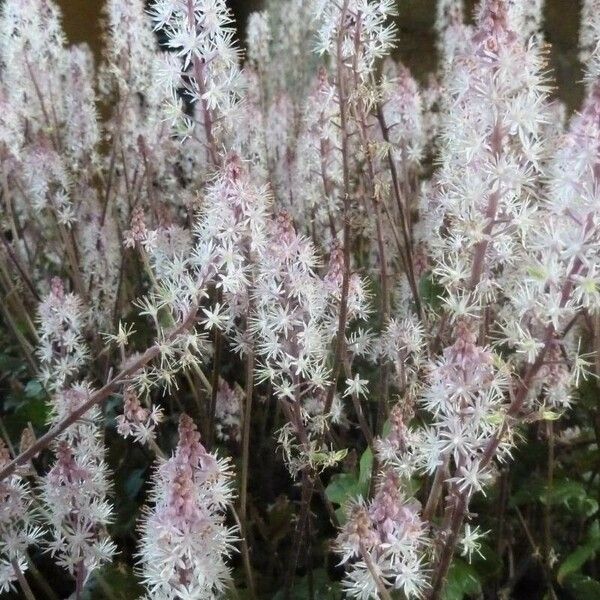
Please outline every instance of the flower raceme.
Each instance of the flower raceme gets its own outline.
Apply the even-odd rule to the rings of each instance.
[[[351,508],[348,522],[344,527],[337,540],[344,563],[350,561],[350,568],[344,586],[349,597],[363,599],[376,597],[380,593],[379,586],[402,590],[407,597],[420,597],[427,584],[426,572],[421,564],[427,542],[424,522],[420,519],[418,502],[403,499],[400,480],[391,468],[382,474],[374,498],[366,506],[361,501]]]
[[[39,542],[43,530],[37,523],[39,516],[34,507],[31,490],[25,478],[26,473],[22,472],[12,475],[0,483],[0,594],[15,590],[17,579],[17,568],[21,573],[27,570],[27,551],[28,547]],[[5,466],[10,460],[10,455],[5,445],[0,443],[0,463]]]
[[[38,353],[42,369],[41,379],[52,389],[56,390],[62,388],[75,378],[85,364],[89,352],[83,336],[83,329],[85,321],[81,299],[75,294],[65,294],[63,283],[59,278],[53,278],[51,285],[51,291],[39,305],[38,314],[40,341]]]
[[[200,442],[200,436],[192,420],[186,415],[182,415],[179,424],[179,441],[173,456],[159,465],[150,497],[150,505],[141,522],[140,573],[151,597],[157,600],[176,598],[213,598],[222,594],[228,585],[230,575],[225,559],[232,553],[237,531],[225,525],[224,512],[233,499],[230,468],[228,462],[208,453]]]
[[[150,13],[155,29],[165,36],[165,44],[182,62],[178,65],[171,63],[169,110],[173,126],[184,138],[192,135],[197,121],[204,128],[205,142],[210,145],[215,144],[213,126],[216,115],[227,116],[235,106],[239,98],[240,73],[238,64],[239,54],[234,43],[235,32],[232,15],[224,0],[157,0],[151,4]],[[198,107],[195,118],[187,115],[180,95],[181,89],[187,101]],[[211,152],[217,150],[212,146]]]
[[[107,470],[103,460],[103,448],[97,433],[86,432],[85,437],[71,444],[66,440],[60,440],[56,450],[57,461],[44,478],[41,491],[52,539],[48,543],[48,550],[56,559],[58,564],[63,567],[75,578],[77,589],[82,589],[94,569],[112,560],[117,549],[107,533],[106,527],[111,521],[112,508],[105,498],[108,490]]]
[[[586,69],[586,100],[565,131],[546,73],[540,1],[480,0],[474,24],[465,24],[463,1],[438,0],[440,68],[426,85],[389,57],[397,35],[393,0],[272,0],[249,20],[246,59],[238,49],[233,18],[225,0],[107,1],[104,13],[104,49],[97,71],[86,47],[68,47],[53,0],[6,0],[0,9],[0,203],[0,287],[8,353],[18,353],[46,396],[47,433],[34,423],[21,454],[0,448],[0,589],[27,591],[31,547],[38,545],[68,573],[78,599],[118,552],[125,570],[130,554],[123,543],[119,476],[156,454],[137,547],[137,569],[148,598],[201,600],[226,596],[233,586],[254,597],[290,592],[297,572],[312,572],[310,537],[321,530],[320,511],[341,527],[335,545],[344,566],[343,591],[350,598],[439,598],[454,555],[472,559],[482,548],[470,501],[494,483],[499,465],[508,470],[516,440],[530,423],[557,418],[572,405],[587,365],[588,338],[599,338],[600,281],[598,207],[600,183],[600,24],[597,0],[586,0],[580,50]],[[300,489],[282,584],[260,577],[262,538],[273,553],[283,551],[264,528],[280,504],[280,479]],[[331,501],[331,471],[350,468],[360,452],[360,480],[336,510]],[[265,474],[253,471],[263,458],[274,473],[282,457],[288,472],[263,485]],[[232,556],[239,548],[241,568],[233,568]]]

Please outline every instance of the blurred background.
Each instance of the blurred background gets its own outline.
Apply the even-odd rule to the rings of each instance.
[[[577,45],[581,0],[546,0],[545,13],[545,26],[546,40],[550,44],[549,69],[557,86],[556,93],[567,105],[571,111],[578,108],[583,96],[581,67],[577,59]],[[433,26],[436,0],[398,0],[400,38],[395,56],[404,62],[418,79],[424,80],[428,73],[435,69],[436,61]],[[101,51],[100,19],[102,12],[103,0],[58,0],[65,17],[64,26],[70,41],[74,43],[88,42],[96,54]],[[240,40],[244,40],[244,26],[249,13],[261,8],[262,0],[229,0],[229,4],[235,14],[240,32]],[[471,14],[476,0],[465,0]]]

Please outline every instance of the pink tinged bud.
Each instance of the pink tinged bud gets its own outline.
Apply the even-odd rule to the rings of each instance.
[[[124,232],[124,243],[125,247],[132,248],[139,244],[143,243],[148,238],[148,230],[146,226],[144,210],[138,204],[132,211],[130,226],[130,229]]]

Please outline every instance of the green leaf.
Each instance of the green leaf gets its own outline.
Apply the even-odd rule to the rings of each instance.
[[[116,418],[118,414],[122,411],[123,401],[123,396],[120,394],[111,394],[107,400],[104,404],[104,413],[107,426],[112,427],[116,427]]]
[[[359,474],[358,483],[361,491],[361,495],[365,497],[368,495],[373,465],[373,454],[370,448],[367,448],[363,453],[360,459],[359,466]]]
[[[333,475],[325,491],[329,500],[340,507],[335,511],[339,521],[343,524],[346,520],[344,505],[352,499],[360,497],[366,498],[369,492],[370,482],[373,465],[373,455],[371,450],[367,449],[363,453],[360,459],[359,464],[358,473],[341,473]]]
[[[473,567],[461,559],[455,559],[452,564],[449,570],[444,591],[442,596],[443,600],[460,600],[481,594],[482,591],[480,578]]]
[[[43,428],[47,423],[49,412],[49,406],[46,401],[47,397],[45,391],[37,379],[31,379],[23,387],[16,389],[4,399],[3,407],[7,412],[5,423],[11,436],[18,437],[23,429],[28,423],[32,424],[34,428]]]
[[[130,567],[123,563],[118,563],[105,566],[94,573],[91,577],[82,595],[82,600],[97,600],[110,598],[113,600],[134,600],[140,597],[143,592],[143,590],[133,574]]]
[[[339,505],[342,505],[351,497],[360,495],[360,487],[358,479],[354,474],[344,473],[333,475],[330,482],[326,489],[326,494],[330,501]]]
[[[531,479],[526,486],[520,486],[518,490],[511,496],[509,503],[510,507],[521,506],[527,504],[536,503],[544,493],[544,487],[540,480],[536,479]]]
[[[541,416],[543,420],[551,421],[555,421],[561,418],[562,414],[554,411],[546,410],[547,411],[542,411]]]
[[[552,489],[543,491],[540,497],[540,501],[544,504],[550,504],[556,506],[563,506],[573,513],[589,517],[597,512],[599,507],[598,503],[596,499],[588,495],[586,490],[582,483],[566,479],[555,484]]]
[[[584,544],[580,546],[567,556],[558,569],[557,580],[561,583],[570,575],[579,571],[587,561],[591,559],[600,549],[600,530],[598,521],[594,521],[588,533],[587,540]]]
[[[589,529],[587,534],[587,538],[591,540],[600,540],[600,521],[596,520],[594,520]]]
[[[481,542],[481,546],[479,552],[475,552],[472,557],[471,565],[478,574],[481,580],[487,581],[501,575],[503,567],[503,561],[493,547],[485,542]]]
[[[424,304],[434,310],[438,310],[442,304],[442,299],[445,293],[445,288],[436,281],[431,272],[428,272],[422,276],[419,282],[419,294],[421,299]]]
[[[384,438],[388,436],[392,429],[392,425],[389,419],[386,419],[386,420],[383,425],[382,430],[382,438]]]
[[[565,586],[574,600],[598,600],[600,597],[600,582],[584,575],[576,574],[568,578]]]
[[[567,576],[580,570],[585,563],[594,556],[598,548],[596,544],[588,543],[578,548],[566,557],[558,570],[557,579],[561,584]]]
[[[367,497],[369,490],[370,481],[373,464],[373,454],[371,450],[367,449],[363,453],[360,459],[358,473],[341,473],[333,475],[329,484],[326,489],[326,494],[330,501],[341,506],[351,499],[360,496]]]
[[[4,352],[0,353],[0,371],[6,373],[10,373],[15,377],[25,372],[24,361],[20,358],[16,356],[12,356]],[[3,343],[5,344],[5,339]]]

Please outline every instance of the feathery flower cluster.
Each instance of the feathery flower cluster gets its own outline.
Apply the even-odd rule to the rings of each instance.
[[[130,436],[136,441],[142,444],[146,444],[150,440],[154,440],[156,434],[155,429],[160,424],[163,419],[163,412],[161,408],[155,406],[150,410],[142,405],[136,392],[132,387],[126,387],[123,393],[123,400],[124,410],[123,414],[117,417],[117,431],[125,438]]]
[[[258,187],[251,181],[246,167],[238,155],[232,153],[226,157],[224,165],[219,175],[206,190],[194,232],[196,237],[191,262],[201,277],[207,280],[214,280],[215,285],[229,298],[227,305],[231,310],[230,317],[234,318],[241,315],[245,306],[235,307],[239,302],[247,299],[247,290],[250,283],[255,259],[263,254],[267,242],[266,225],[270,195],[266,187]],[[219,322],[219,328],[226,330],[229,325],[225,326]]]
[[[599,13],[600,5],[597,0],[584,0],[582,7],[580,32],[579,33],[579,57],[581,61],[587,67],[588,75],[591,68],[593,71],[600,64],[597,50],[600,37],[600,24]]]
[[[63,432],[55,443],[54,450],[57,459],[51,469],[40,480],[40,493],[44,507],[44,518],[47,523],[51,539],[46,542],[47,550],[57,558],[57,564],[63,567],[75,578],[78,589],[82,589],[93,570],[112,560],[117,548],[108,535],[107,527],[112,521],[112,505],[107,498],[110,491],[109,472],[105,460],[105,448],[99,427],[100,415],[98,408],[94,407],[85,414],[85,419],[76,422]],[[59,423],[80,407],[89,397],[91,390],[87,384],[78,384],[57,391],[52,398],[50,415],[52,424]]]
[[[339,150],[341,139],[339,127],[339,112],[337,91],[330,81],[326,69],[321,69],[314,81],[302,112],[300,132],[298,136],[292,173],[293,180],[290,184],[289,166],[283,165],[283,172],[278,178],[278,189],[285,191],[282,195],[286,211],[300,222],[310,218],[312,228],[311,235],[325,248],[328,241],[337,239],[340,208],[339,198],[342,187],[342,162]],[[299,197],[295,190],[302,186],[303,193]]]
[[[130,224],[130,228],[124,232],[124,239],[123,243],[126,248],[134,248],[138,245],[142,245],[144,249],[148,252],[153,250],[155,246],[156,238],[155,232],[149,231],[146,225],[144,211],[141,206],[136,206],[132,211]]]
[[[105,529],[111,521],[112,506],[106,498],[110,488],[108,471],[104,458],[105,450],[98,425],[100,414],[95,407],[86,413],[86,420],[78,421],[60,435],[55,447],[56,461],[51,469],[41,478],[40,489],[44,511],[51,538],[46,544],[51,555],[57,558],[57,564],[65,568],[76,580],[77,589],[81,590],[93,570],[111,560],[116,548]],[[56,277],[52,283],[52,291],[39,306],[39,318],[41,331],[39,354],[43,356],[48,375],[45,379],[53,393],[50,405],[50,422],[56,424],[68,417],[86,401],[91,392],[88,384],[76,384],[72,382],[84,365],[88,350],[81,333],[83,324],[80,301],[75,294],[65,294],[62,282]]]
[[[196,124],[200,123],[204,129],[204,142],[209,145],[210,153],[215,151],[213,126],[217,117],[227,117],[239,100],[240,90],[240,73],[238,63],[238,52],[234,43],[233,17],[224,0],[154,0],[149,12],[157,30],[165,36],[165,46],[174,51],[182,64],[170,61],[164,77],[170,87],[170,97],[168,111],[173,126],[184,138],[193,135]],[[194,106],[199,106],[194,116],[187,115],[181,94]]]
[[[446,307],[452,318],[475,316],[481,307],[498,299],[503,273],[508,272],[523,254],[522,233],[531,227],[531,203],[537,195],[541,161],[544,156],[540,128],[546,117],[545,87],[540,77],[540,66],[537,54],[519,42],[517,35],[510,29],[505,5],[501,2],[488,1],[484,3],[468,52],[456,58],[449,87],[451,107],[446,113],[442,129],[444,145],[441,154],[442,166],[436,177],[436,192],[422,210],[424,230],[434,230],[434,237],[428,241],[434,265],[434,274],[447,290]]]
[[[456,472],[455,479],[461,493],[467,491],[469,495],[481,490],[490,476],[489,470],[481,466],[481,458],[504,415],[506,408],[505,391],[508,384],[506,372],[494,364],[495,357],[490,351],[477,345],[475,336],[466,323],[459,321],[456,327],[454,344],[444,351],[436,366],[432,368],[428,376],[429,383],[421,400],[423,407],[434,416],[433,430],[422,443],[422,450],[432,470],[439,465],[452,463]],[[503,447],[499,457],[505,456],[509,448]]]
[[[57,390],[63,388],[76,377],[79,371],[84,365],[88,358],[88,349],[83,334],[85,318],[81,301],[74,293],[65,293],[62,281],[55,277],[51,284],[51,290],[40,304],[38,310],[39,333],[40,343],[38,350],[38,354],[42,367],[40,378],[51,390]]]
[[[248,58],[256,69],[260,69],[269,63],[270,57],[270,51],[271,35],[268,12],[253,12],[248,19],[247,32]]]
[[[326,361],[331,332],[332,317],[323,280],[318,277],[313,270],[317,260],[310,242],[295,232],[290,217],[281,213],[270,222],[269,239],[276,243],[269,244],[262,256],[261,265],[254,295],[255,315],[251,323],[250,332],[258,337],[257,353],[260,358],[259,378],[273,381],[278,396],[289,401],[298,401],[324,388],[328,379]]]
[[[424,154],[426,142],[425,136],[426,132],[423,120],[423,109],[420,91],[416,82],[407,68],[402,65],[386,61],[387,71],[386,75],[388,79],[382,86],[383,103],[383,114],[385,119],[389,141],[392,147],[394,159],[401,167],[400,172],[403,178],[408,178],[415,169],[419,166]]]
[[[52,539],[48,543],[48,549],[52,556],[56,557],[58,565],[64,567],[75,579],[79,590],[84,585],[92,571],[103,564],[110,562],[116,551],[116,547],[108,535],[106,528],[111,521],[112,507],[106,499],[108,488],[107,470],[104,461],[104,448],[98,436],[86,431],[76,442],[67,438],[58,442],[56,450],[57,460],[43,480],[41,494]]]
[[[543,16],[544,0],[531,0],[524,2],[517,0],[507,0],[506,3],[511,27],[521,38],[523,42],[528,43],[534,35],[537,36],[541,35],[543,20]]]
[[[366,78],[374,68],[375,61],[388,55],[393,46],[396,36],[396,28],[388,19],[396,14],[396,3],[392,0],[351,0],[341,3],[332,3],[325,0],[318,0],[315,9],[320,21],[318,49],[320,53],[327,53],[334,57],[338,56],[336,48],[341,45],[340,59],[346,64],[354,63],[357,73],[362,77]]]
[[[390,429],[387,435],[375,441],[375,450],[380,461],[395,472],[404,481],[410,481],[411,477],[416,476],[427,469],[427,458],[420,451],[423,440],[427,441],[428,433],[419,428],[412,429],[408,426],[414,415],[414,408],[407,403],[398,403],[391,410],[389,419]]]
[[[438,0],[435,26],[438,36],[437,41],[439,53],[443,63],[443,70],[446,72],[450,69],[456,56],[464,52],[468,47],[468,41],[470,29],[465,23],[464,14],[464,0]]]
[[[557,328],[582,308],[595,313],[600,307],[599,270],[600,266],[597,253],[600,231],[596,212],[600,183],[598,173],[600,150],[600,70],[591,83],[582,111],[573,119],[569,131],[560,145],[550,168],[550,183],[548,209],[552,219],[545,230],[540,231],[534,246],[541,251],[539,268],[546,270],[539,273],[540,287],[531,293],[550,288],[546,302],[554,304],[557,313],[552,322]],[[559,311],[565,283],[571,288],[568,299],[562,301],[562,316]]]
[[[420,516],[420,507],[416,501],[407,501],[403,495],[399,478],[389,470],[382,474],[374,497],[369,503],[359,502],[351,507],[349,518],[337,540],[344,563],[351,562],[343,584],[348,597],[364,600],[380,596],[380,585],[401,591],[408,598],[421,597],[427,586],[427,578],[422,563],[427,544],[425,532],[426,526]]]
[[[241,439],[241,421],[242,403],[243,397],[240,391],[230,386],[225,380],[220,379],[216,400],[215,416],[216,422],[217,438],[224,440],[230,440],[239,442]]]
[[[0,594],[14,590],[17,579],[16,568],[23,572],[27,570],[28,566],[25,554],[29,546],[38,543],[43,532],[36,522],[38,516],[33,508],[33,501],[30,488],[22,473],[16,473],[0,483]],[[0,440],[0,466],[4,466],[10,462],[10,455],[4,443]]]
[[[198,598],[214,598],[222,594],[228,585],[229,571],[224,561],[231,553],[236,531],[225,524],[224,511],[232,500],[231,475],[227,461],[217,459],[214,455],[207,452],[200,442],[200,436],[190,416],[182,415],[179,426],[179,441],[174,455],[158,467],[150,498],[151,505],[141,524],[140,564],[141,575],[150,597],[159,600]]]
[[[380,356],[393,365],[396,378],[397,389],[404,391],[408,398],[414,398],[419,387],[421,370],[425,365],[425,334],[423,325],[412,315],[400,320],[391,319],[379,337],[374,343],[373,358]]]
[[[528,255],[524,265],[523,278],[526,284],[517,286],[511,295],[511,301],[504,317],[503,331],[510,342],[528,363],[541,363],[534,390],[550,408],[561,410],[570,406],[572,392],[587,369],[586,359],[579,353],[577,333],[565,336],[574,317],[581,312],[595,313],[600,308],[599,267],[597,249],[600,238],[600,230],[596,213],[599,183],[598,172],[600,145],[600,71],[594,74],[592,64],[588,73],[588,93],[581,112],[572,121],[568,132],[558,144],[553,158],[548,167],[549,182],[544,210],[546,221],[544,226],[530,231],[527,237]]]

